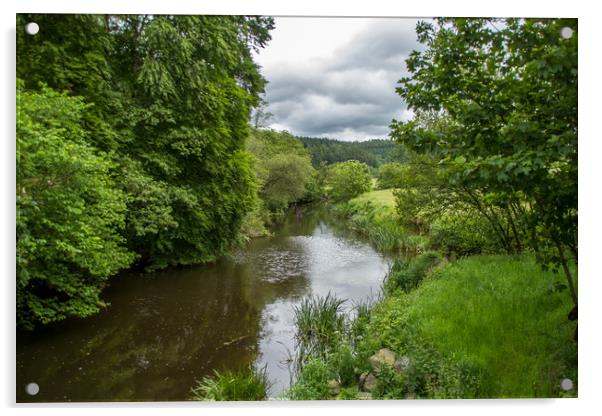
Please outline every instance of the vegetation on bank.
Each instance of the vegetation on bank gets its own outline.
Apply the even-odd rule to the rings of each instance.
[[[301,400],[318,399],[380,398],[389,399],[418,398],[486,398],[557,397],[576,396],[576,389],[566,392],[560,388],[560,381],[565,378],[577,381],[576,344],[573,340],[575,324],[565,319],[572,302],[566,294],[554,291],[552,282],[563,278],[560,274],[542,271],[532,255],[510,256],[505,255],[473,256],[449,264],[435,253],[426,253],[394,268],[388,276],[382,298],[351,320],[348,315],[327,313],[332,322],[319,324],[324,331],[312,339],[298,338],[302,349],[309,341],[315,354],[305,358],[296,383],[288,393],[288,398]],[[314,315],[322,315],[320,308],[325,302],[313,301]],[[297,328],[298,332],[307,334],[302,326]],[[389,362],[383,358],[387,353],[392,357]],[[344,330],[340,330],[342,319],[345,323]],[[339,305],[340,300],[330,299]],[[329,339],[322,344],[319,339]]]
[[[191,390],[191,399],[199,401],[258,401],[267,399],[267,392],[270,385],[267,377],[265,368],[259,370],[252,368],[247,368],[237,371],[228,371],[222,372],[214,371],[213,377],[205,377],[194,386]]]
[[[43,36],[30,36],[23,30],[17,30],[17,323],[26,328],[71,316],[86,317],[105,305],[99,295],[108,278],[121,268],[136,266],[150,270],[171,266],[213,261],[239,240],[244,217],[257,205],[257,183],[250,156],[245,150],[250,109],[257,104],[265,82],[252,58],[252,52],[268,44],[273,18],[234,16],[113,15],[86,15],[18,14],[17,28],[35,20],[43,30]]]

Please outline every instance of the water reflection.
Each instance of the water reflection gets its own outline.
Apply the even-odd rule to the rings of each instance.
[[[323,212],[314,209],[294,213],[276,229],[274,238],[253,240],[246,249],[213,265],[171,269],[147,275],[128,274],[115,279],[105,295],[112,305],[99,315],[83,320],[73,320],[54,325],[32,334],[19,334],[17,352],[17,401],[130,401],[185,400],[194,381],[218,369],[236,368],[254,363],[258,366],[267,365],[269,376],[275,383],[270,393],[277,396],[290,382],[287,360],[293,348],[292,305],[310,293],[324,295],[330,291],[343,298],[359,301],[377,290],[388,266],[387,260],[363,243],[341,229]],[[41,385],[39,394],[32,397],[25,394],[24,385],[33,381]]]

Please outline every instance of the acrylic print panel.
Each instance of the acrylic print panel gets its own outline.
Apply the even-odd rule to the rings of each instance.
[[[573,19],[297,18],[256,16],[18,14],[17,19],[17,318],[16,381],[18,402],[243,400],[338,400],[572,397],[577,396],[577,21]]]

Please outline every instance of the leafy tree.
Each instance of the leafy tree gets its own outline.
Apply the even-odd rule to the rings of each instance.
[[[379,167],[377,179],[379,188],[383,189],[394,188],[398,188],[400,185],[400,181],[404,173],[405,169],[403,165],[399,163],[395,162],[391,162],[383,164]]]
[[[126,203],[124,194],[116,186],[111,173],[114,165],[105,153],[96,151],[89,143],[88,134],[83,125],[83,115],[87,107],[81,100],[57,93],[43,86],[40,93],[23,92],[23,83],[19,80],[17,94],[17,319],[20,325],[31,328],[37,322],[47,323],[71,316],[83,317],[95,313],[104,305],[99,296],[107,278],[132,262],[135,256],[125,248],[125,241],[119,233],[124,228]]]
[[[474,205],[484,214],[488,207],[494,207],[506,213],[505,218],[511,223],[512,235],[517,236],[521,230],[543,266],[563,266],[574,302],[577,298],[568,264],[567,250],[577,262],[577,21],[573,19],[455,19],[436,19],[434,23],[420,22],[417,26],[418,40],[426,46],[422,52],[413,52],[406,63],[411,76],[401,79],[397,91],[414,111],[440,115],[447,121],[443,129],[433,129],[418,120],[391,123],[391,136],[417,152],[434,154],[443,170],[447,183],[466,191]],[[563,27],[570,27],[574,34],[568,39],[560,36]]]
[[[350,199],[370,190],[372,185],[372,179],[368,166],[361,162],[352,160],[349,161],[337,163],[329,167],[326,176],[325,184],[328,188],[328,195],[336,201],[341,201]]]
[[[60,140],[55,140],[50,147],[57,152],[68,151],[81,156],[81,162],[96,156],[100,160],[98,170],[98,193],[105,189],[119,196],[126,209],[107,209],[107,215],[117,210],[126,219],[105,224],[137,255],[138,265],[149,270],[175,265],[212,261],[241,239],[241,228],[248,213],[257,208],[257,181],[251,155],[245,150],[251,108],[258,105],[265,82],[253,60],[252,51],[263,47],[269,41],[273,18],[238,16],[102,15],[18,15],[19,27],[30,21],[39,22],[40,35],[30,36],[19,30],[17,37],[17,75],[23,78],[22,90],[47,95],[40,82],[77,100],[80,104],[76,112],[82,131],[77,150],[67,141],[64,149],[59,148]],[[78,291],[91,299],[98,294],[100,284],[92,278],[82,279]],[[104,279],[133,259],[128,253],[128,262],[116,254],[114,267],[107,267],[96,274]],[[19,295],[19,303],[24,305],[38,288],[24,285]],[[63,118],[56,117],[52,128],[58,138],[60,129],[72,129]],[[38,155],[37,148],[22,145],[21,161]],[[16,179],[38,181],[25,175],[43,175],[48,172],[19,170]],[[79,221],[84,230],[96,229],[92,225],[104,216]],[[72,308],[65,297],[58,296],[53,309]],[[41,251],[31,251],[29,265],[43,260]],[[29,113],[32,100],[24,100],[18,116]],[[82,233],[81,245],[96,244],[91,230],[90,240]],[[55,234],[48,234],[49,245],[59,241]],[[44,211],[39,221],[45,221],[53,213]],[[25,214],[25,205],[18,205],[18,215]],[[24,126],[17,135],[30,134]],[[112,182],[102,182],[107,175]]]
[[[248,148],[250,152],[254,156],[256,161],[255,165],[258,179],[260,185],[259,194],[267,209],[273,212],[278,212],[288,207],[291,203],[301,200],[306,195],[306,187],[314,172],[308,152],[298,139],[286,132],[278,132],[270,130],[254,130],[252,136],[249,141]]]

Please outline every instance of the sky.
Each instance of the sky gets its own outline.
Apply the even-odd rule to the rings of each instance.
[[[267,111],[273,114],[268,126],[276,130],[286,130],[298,136],[327,137],[348,141],[387,138],[391,119],[405,120],[412,116],[395,90],[398,80],[407,74],[404,61],[412,50],[420,48],[415,35],[416,19],[402,18],[332,18],[276,17],[271,42],[255,58],[268,82],[264,99],[268,102]]]

